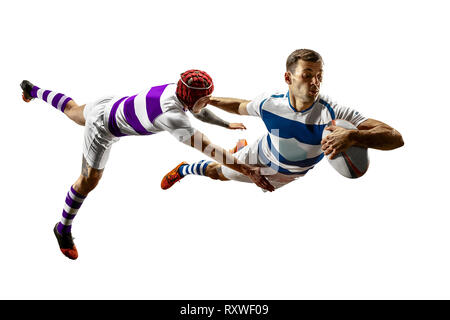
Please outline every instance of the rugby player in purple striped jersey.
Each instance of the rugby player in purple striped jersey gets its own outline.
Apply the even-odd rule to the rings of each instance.
[[[188,70],[182,74],[177,83],[154,86],[135,95],[127,97],[106,96],[85,105],[78,105],[73,99],[62,94],[42,89],[25,80],[20,84],[23,91],[23,100],[29,102],[35,98],[43,100],[62,112],[77,124],[85,126],[82,166],[81,174],[70,188],[66,198],[61,220],[55,226],[53,230],[58,242],[61,252],[67,257],[73,260],[78,258],[78,252],[72,237],[72,223],[85,198],[97,185],[102,176],[113,143],[117,142],[122,136],[137,135],[150,135],[167,130],[180,141],[200,151],[233,170],[237,171],[246,176],[258,186],[269,191],[274,191],[273,187],[260,172],[260,168],[246,164],[234,158],[232,154],[211,142],[205,135],[191,126],[186,111],[191,110],[198,99],[211,94],[214,88],[212,79],[206,72],[199,70]],[[208,110],[204,109],[201,113],[193,114],[199,120],[231,129],[246,129],[241,123],[228,123],[218,117]],[[205,161],[194,168],[190,168],[190,172],[204,173],[211,161]]]

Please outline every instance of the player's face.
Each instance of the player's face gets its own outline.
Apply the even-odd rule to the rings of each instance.
[[[289,85],[289,89],[293,95],[302,100],[306,102],[311,102],[316,100],[319,94],[321,82],[322,82],[323,65],[322,62],[309,62],[300,60],[297,62],[297,66],[293,74],[288,70],[285,75],[285,82]]]

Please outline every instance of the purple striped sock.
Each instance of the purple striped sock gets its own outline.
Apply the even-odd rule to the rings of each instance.
[[[55,91],[45,90],[40,88],[36,86],[34,86],[30,92],[30,95],[34,98],[36,98],[41,99],[50,104],[55,108],[63,112],[67,104],[72,98],[69,97],[61,93],[53,92]]]
[[[86,196],[81,195],[81,194],[74,190],[73,185],[67,194],[61,220],[57,226],[57,230],[60,234],[65,233],[70,233],[71,231],[73,219],[74,219]]]

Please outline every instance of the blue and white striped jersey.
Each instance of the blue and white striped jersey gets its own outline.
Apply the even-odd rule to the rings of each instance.
[[[321,95],[311,107],[301,112],[294,109],[290,102],[289,93],[262,94],[247,104],[247,112],[251,115],[261,117],[269,132],[259,140],[258,155],[261,162],[283,174],[303,175],[317,164],[324,156],[320,144],[323,131],[329,121],[336,119],[344,119],[357,126],[367,119],[358,112],[350,108],[333,103],[329,98]]]

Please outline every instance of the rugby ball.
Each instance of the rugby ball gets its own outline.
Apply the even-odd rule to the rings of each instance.
[[[340,153],[331,160],[327,155],[327,158],[332,167],[343,176],[349,178],[358,178],[365,174],[368,168],[369,164],[368,149],[360,147],[352,146],[345,151]],[[333,125],[341,127],[347,129],[358,129],[353,124],[345,120],[340,119],[336,119],[329,122],[326,127]],[[322,139],[332,132],[325,128],[322,135]]]

